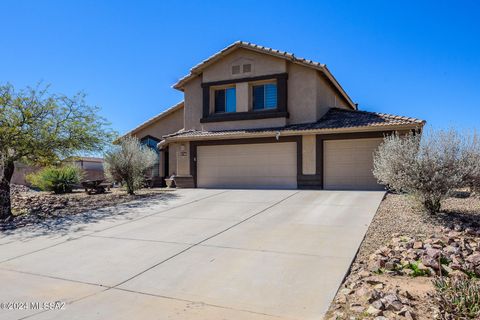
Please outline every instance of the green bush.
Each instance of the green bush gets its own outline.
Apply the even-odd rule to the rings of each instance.
[[[421,269],[417,266],[420,264],[420,261],[415,261],[417,262],[411,262],[404,266],[404,269],[410,269],[414,272],[410,275],[413,277],[429,276],[429,272],[430,271]]]
[[[466,279],[441,277],[434,280],[434,285],[436,290],[435,297],[440,309],[442,319],[480,319],[480,281],[473,279]]]
[[[68,193],[72,192],[73,186],[79,183],[82,178],[82,172],[80,168],[76,166],[70,165],[67,165],[59,167],[47,167],[43,169],[38,172],[31,174],[27,176],[27,181],[31,183],[34,186],[39,188],[44,191],[52,191],[57,194]]]

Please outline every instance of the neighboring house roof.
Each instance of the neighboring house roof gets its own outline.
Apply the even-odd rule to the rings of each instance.
[[[79,161],[90,162],[94,162],[103,163],[105,159],[97,157],[78,156],[74,156],[65,159],[62,161]]]
[[[357,111],[335,108],[331,108],[318,122],[311,123],[288,125],[283,127],[235,130],[208,131],[188,130],[180,130],[179,132],[169,135],[163,137],[167,140],[181,140],[188,138],[217,137],[224,137],[248,134],[271,133],[301,133],[307,131],[329,131],[337,129],[362,128],[374,130],[403,127],[408,128],[421,128],[425,124],[424,120],[413,118],[373,112],[361,111]]]
[[[75,160],[80,160],[86,162],[103,162],[104,160],[103,158],[93,157],[80,157],[77,159]]]
[[[166,110],[151,118],[141,124],[130,131],[124,134],[122,137],[129,135],[133,135],[140,130],[157,121],[178,110],[184,107],[184,101],[181,101]],[[114,141],[117,143],[118,139]]]
[[[203,70],[223,57],[237,49],[242,48],[266,54],[287,60],[294,63],[319,70],[324,74],[346,100],[352,109],[357,109],[356,104],[351,99],[332,74],[328,69],[326,65],[310,60],[298,57],[291,53],[286,52],[261,46],[247,42],[237,41],[218,52],[190,69],[190,73],[181,79],[172,87],[181,91],[185,84],[197,76],[200,75]]]

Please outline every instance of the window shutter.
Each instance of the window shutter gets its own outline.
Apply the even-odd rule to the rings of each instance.
[[[226,94],[226,104],[225,111],[228,112],[236,112],[236,89],[234,88],[229,88],[225,90]]]
[[[277,107],[277,88],[276,84],[266,84],[265,87],[265,109],[273,109]]]

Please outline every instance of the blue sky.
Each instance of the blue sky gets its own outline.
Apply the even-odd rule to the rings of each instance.
[[[182,93],[171,88],[173,83],[188,72],[189,68],[236,40],[242,40],[294,53],[298,56],[325,63],[361,109],[423,118],[434,127],[459,126],[463,128],[480,128],[480,1],[264,1],[145,1],[43,1],[1,0],[0,5],[1,18],[0,83],[10,82],[18,87],[35,84],[39,81],[52,84],[52,91],[68,94],[84,91],[90,104],[99,106],[117,131],[123,133],[182,99]]]

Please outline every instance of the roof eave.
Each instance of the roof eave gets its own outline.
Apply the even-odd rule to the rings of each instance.
[[[119,137],[113,141],[114,144],[118,143],[120,140],[122,138],[129,135],[133,135],[139,131],[150,125],[155,122],[162,119],[167,116],[176,111],[182,108],[184,108],[184,101],[181,101],[166,110],[155,116],[144,122],[138,126]]]
[[[397,131],[414,130],[422,129],[425,124],[425,120],[419,123],[397,125],[375,126],[360,126],[341,128],[317,129],[295,130],[276,130],[260,132],[246,132],[230,134],[216,135],[192,136],[179,136],[167,137],[157,144],[159,148],[164,147],[170,143],[206,140],[239,139],[249,137],[266,137],[277,136],[278,132],[282,136],[308,135],[315,134],[328,134],[345,133],[364,132],[387,131]]]

